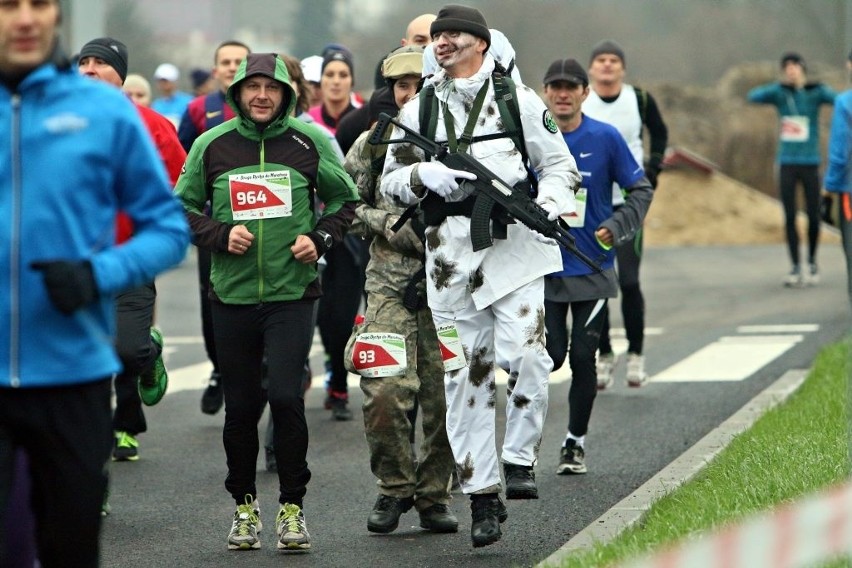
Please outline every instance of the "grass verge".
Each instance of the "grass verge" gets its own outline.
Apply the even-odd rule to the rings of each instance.
[[[848,478],[850,474],[850,458],[849,435],[852,430],[847,409],[849,397],[852,348],[852,336],[824,348],[817,357],[806,381],[788,400],[766,413],[747,431],[742,433],[695,477],[653,505],[640,521],[609,542],[566,558],[562,568],[584,568],[606,566],[635,557],[701,532],[714,529]]]

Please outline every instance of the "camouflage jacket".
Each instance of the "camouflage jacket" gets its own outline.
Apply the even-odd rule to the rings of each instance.
[[[412,226],[412,220],[407,221],[399,231],[395,232],[390,229],[406,209],[395,204],[377,190],[386,146],[371,146],[367,141],[371,131],[366,131],[356,140],[345,157],[344,168],[355,181],[360,199],[350,232],[367,239],[372,239],[370,247],[370,260],[367,266],[365,290],[369,293],[378,293],[392,297],[401,297],[413,276],[423,268],[424,244]],[[373,166],[374,160],[380,160],[377,171]],[[421,288],[425,294],[425,282],[420,282]]]

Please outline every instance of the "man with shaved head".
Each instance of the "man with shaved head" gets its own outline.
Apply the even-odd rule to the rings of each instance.
[[[432,14],[423,14],[413,19],[408,25],[406,32],[406,37],[401,40],[401,46],[414,45],[425,46],[431,42],[430,29],[431,23],[436,19],[436,15]]]

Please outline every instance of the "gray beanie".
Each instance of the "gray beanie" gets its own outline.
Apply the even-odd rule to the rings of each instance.
[[[590,63],[597,57],[602,54],[611,54],[615,55],[621,59],[623,65],[626,67],[626,60],[623,48],[618,43],[613,40],[603,40],[593,47],[590,58]]]

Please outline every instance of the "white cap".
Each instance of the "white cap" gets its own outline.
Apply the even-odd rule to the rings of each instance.
[[[171,82],[175,82],[179,79],[180,73],[178,68],[174,65],[170,63],[161,63],[156,69],[154,73],[154,78],[158,80],[166,80]]]
[[[303,58],[300,63],[305,79],[310,82],[321,83],[322,71],[323,57],[316,55]]]

